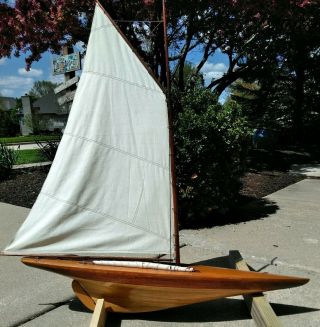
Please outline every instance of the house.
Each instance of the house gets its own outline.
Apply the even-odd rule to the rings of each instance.
[[[46,95],[40,98],[32,103],[31,98],[27,95],[22,97],[22,116],[20,121],[21,131],[22,135],[28,135],[37,132],[46,132],[63,131],[65,127],[70,109],[70,105],[60,106],[57,101],[57,95],[51,92]]]

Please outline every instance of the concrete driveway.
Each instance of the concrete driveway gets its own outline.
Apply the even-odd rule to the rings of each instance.
[[[181,243],[186,244],[181,250],[182,260],[187,263],[200,262],[222,266],[227,266],[226,256],[230,250],[237,249],[254,269],[261,271],[307,277],[312,279],[307,285],[293,289],[270,292],[267,297],[285,327],[320,327],[320,180],[310,180],[306,179],[268,196],[244,216],[241,223],[200,230],[181,230]],[[15,257],[0,257],[0,327],[16,326],[33,327],[89,326],[91,315],[73,296],[70,284],[71,280],[54,274],[26,267]],[[234,297],[156,313],[129,315],[108,315],[107,326],[181,326],[199,326],[236,327],[255,326],[241,297]],[[28,213],[28,209],[0,203],[0,249],[4,248]]]

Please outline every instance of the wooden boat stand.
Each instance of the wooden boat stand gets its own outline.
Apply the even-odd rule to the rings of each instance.
[[[250,313],[257,326],[258,327],[281,327],[283,326],[264,296],[263,293],[258,293],[251,295],[244,295],[243,297],[246,303]],[[105,327],[108,308],[105,308],[104,299],[98,299],[91,320],[90,327]],[[239,251],[229,251],[229,261],[232,267],[241,270],[248,271],[250,270],[247,264],[242,257]]]
[[[258,327],[281,327],[283,326],[279,319],[276,315],[269,303],[263,294],[264,293],[255,293],[257,294],[245,295],[243,297],[249,310],[250,314]],[[242,257],[239,251],[229,251],[229,261],[232,267],[239,270],[250,271],[249,267]]]
[[[106,325],[106,321],[107,313],[108,309],[104,307],[106,306],[104,304],[104,299],[98,299],[94,310],[90,324],[90,327],[103,327]]]

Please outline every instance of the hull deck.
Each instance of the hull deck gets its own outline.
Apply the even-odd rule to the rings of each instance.
[[[203,266],[193,266],[195,272],[164,271],[152,269],[107,266],[97,265],[87,261],[66,260],[39,258],[23,258],[22,262],[30,266],[54,272],[72,278],[74,291],[84,305],[90,309],[94,309],[95,303],[98,298],[104,298],[109,308],[116,312],[143,312],[154,311],[236,295],[261,292],[298,286],[307,283],[308,279],[302,278],[236,270]]]

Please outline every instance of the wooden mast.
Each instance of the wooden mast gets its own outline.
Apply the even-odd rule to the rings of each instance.
[[[174,224],[174,240],[175,260],[176,264],[180,264],[180,256],[179,235],[178,212],[177,203],[176,180],[175,168],[174,157],[174,151],[173,128],[172,116],[171,93],[171,87],[170,72],[169,61],[168,44],[167,31],[166,8],[166,1],[162,0],[162,5],[163,27],[164,41],[165,63],[166,72],[167,100],[168,111],[169,131],[170,155],[171,178],[172,196],[172,200]]]

